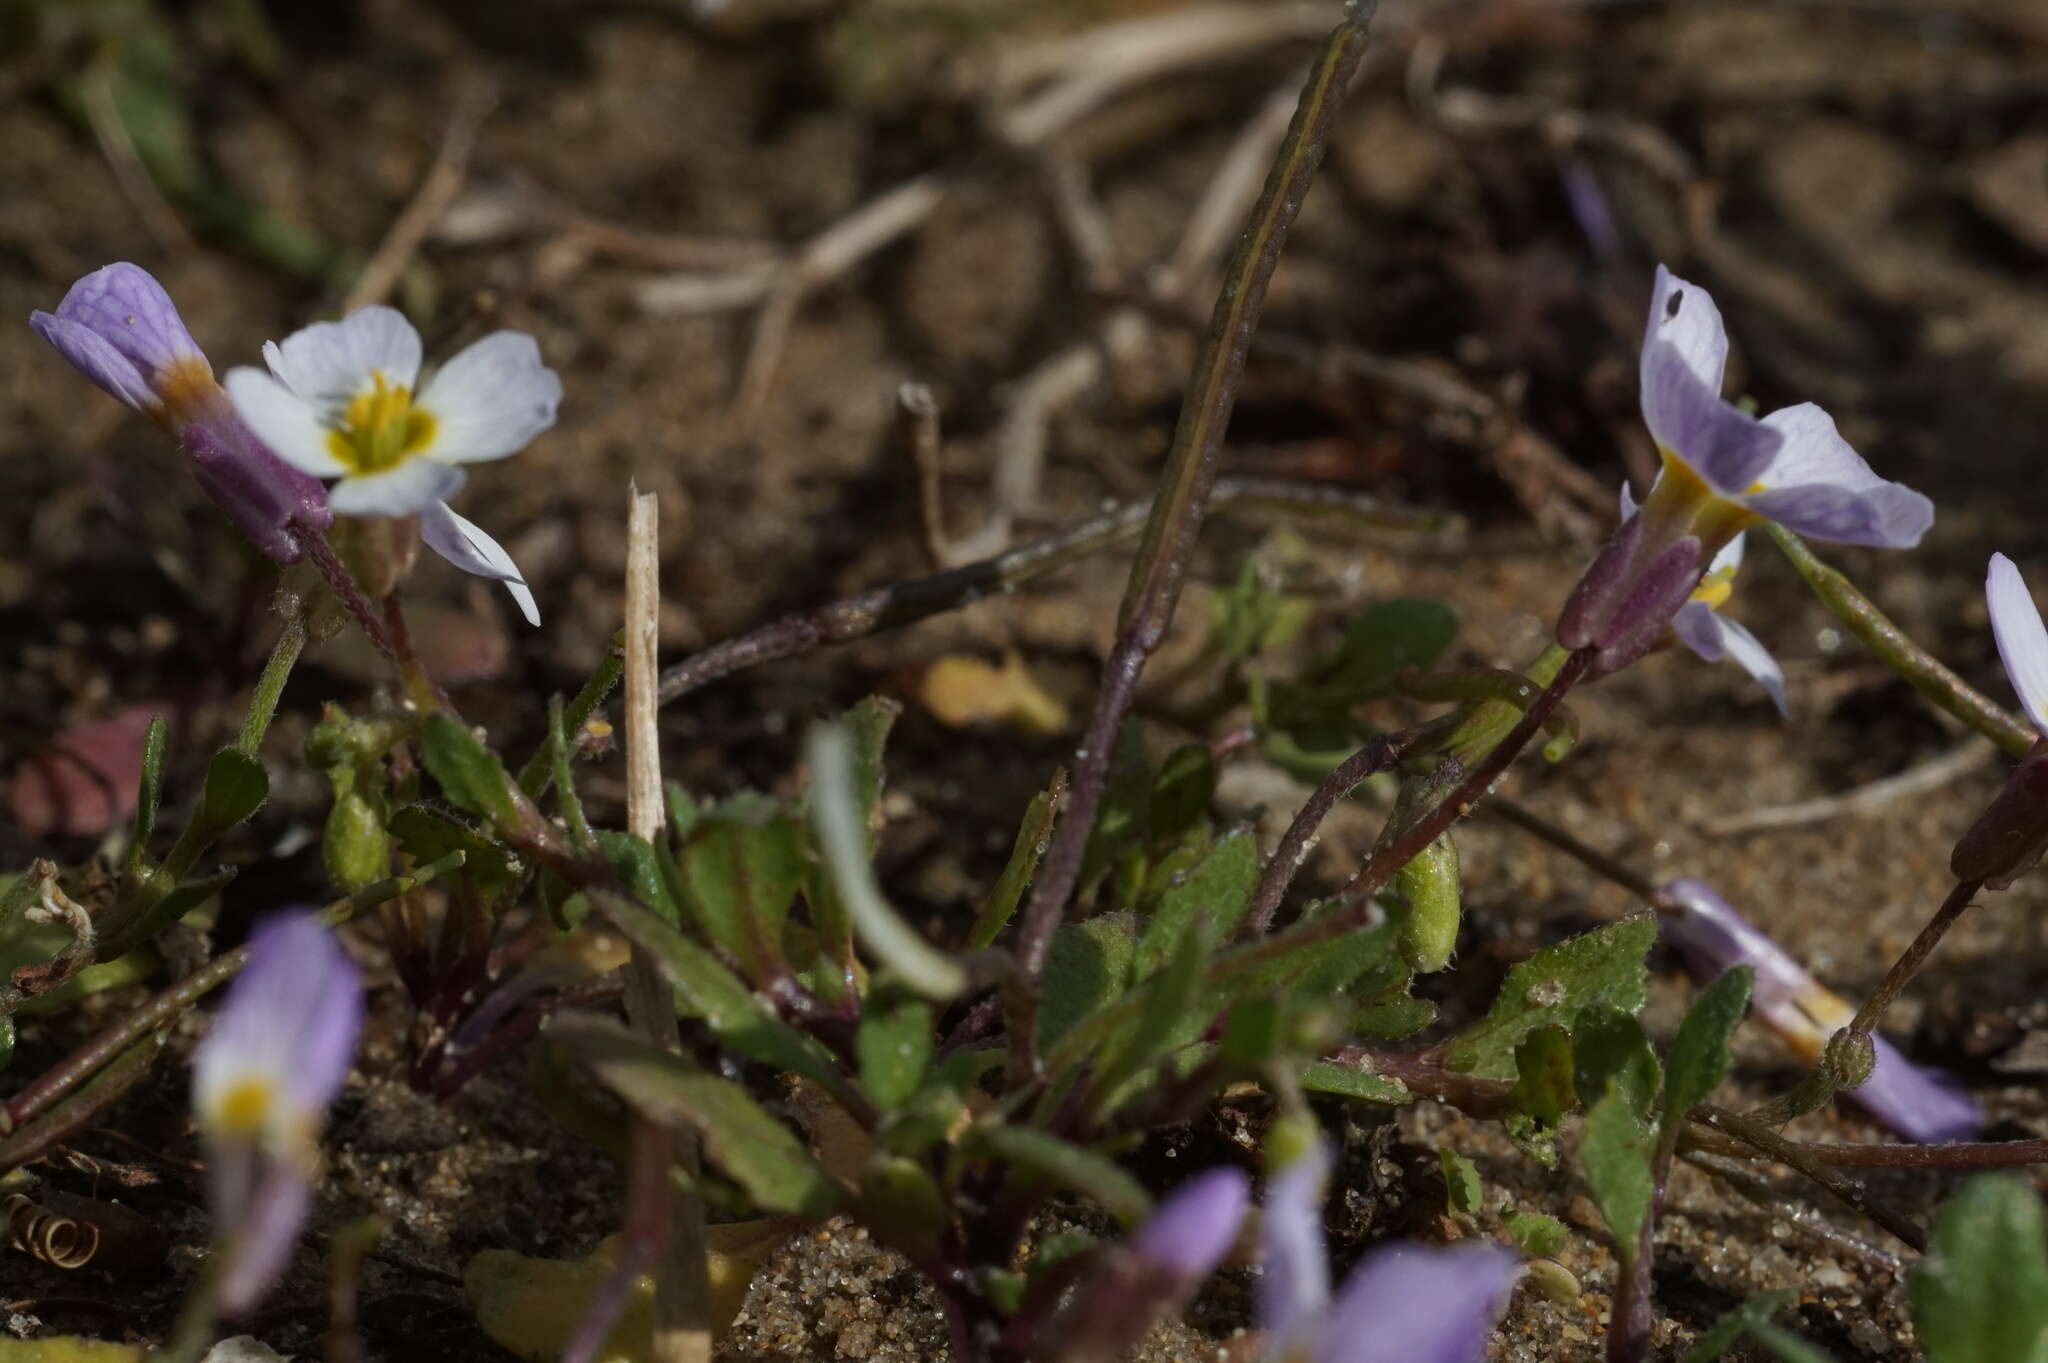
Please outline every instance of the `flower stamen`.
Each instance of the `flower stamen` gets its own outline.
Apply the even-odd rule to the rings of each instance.
[[[355,475],[365,475],[392,469],[426,448],[432,441],[437,425],[431,412],[413,405],[411,391],[407,386],[391,384],[381,370],[371,370],[372,387],[357,394],[344,413],[340,424],[328,432],[329,451]]]

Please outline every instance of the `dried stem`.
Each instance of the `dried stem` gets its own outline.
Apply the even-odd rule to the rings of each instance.
[[[1042,538],[981,561],[922,578],[871,590],[782,618],[708,648],[661,673],[658,698],[664,705],[705,685],[765,662],[799,656],[822,646],[845,643],[967,606],[990,595],[1008,592],[1136,535],[1154,503],[1147,501],[1111,508]],[[1393,509],[1344,490],[1267,479],[1219,478],[1210,500],[1218,507],[1337,517],[1372,528],[1414,534],[1443,528],[1443,519],[1426,514]],[[524,787],[537,763],[545,771],[544,758],[538,754],[521,778]],[[564,721],[574,723],[575,706]]]
[[[1870,1195],[1862,1186],[1810,1154],[1802,1144],[1788,1139],[1775,1129],[1751,1118],[1709,1105],[1693,1109],[1692,1120],[1733,1138],[1808,1177],[1852,1210],[1866,1216],[1913,1249],[1924,1252],[1926,1244],[1925,1230],[1910,1218]]]
[[[1375,737],[1322,780],[1285,830],[1264,870],[1252,898],[1240,934],[1248,939],[1264,936],[1293,879],[1313,848],[1315,836],[1335,805],[1366,779],[1397,764],[1416,742],[1432,730],[1420,728]]]
[[[642,1123],[635,1144],[637,1198],[629,1203],[628,1234],[646,1218],[659,1226],[655,1261],[656,1305],[653,1357],[660,1363],[708,1363],[711,1353],[708,1270],[704,1205],[693,1189],[699,1163],[694,1136],[660,1134],[657,1175],[643,1178],[637,1162],[654,1157],[646,1147],[654,1138]],[[630,501],[624,639],[628,831],[649,843],[665,835],[666,818],[662,791],[656,692],[660,593],[657,497],[633,491]],[[626,1011],[634,1026],[656,1045],[675,1053],[682,1050],[673,997],[652,955],[636,943],[626,967]],[[678,1195],[665,1174],[671,1158],[693,1176],[692,1192]]]
[[[1111,651],[1093,715],[1077,757],[1072,792],[1025,912],[1017,962],[1028,1000],[1044,966],[1051,939],[1078,881],[1084,850],[1106,783],[1115,739],[1133,701],[1143,668],[1170,625],[1216,476],[1218,458],[1250,343],[1282,247],[1319,163],[1341,98],[1365,51],[1373,3],[1353,3],[1328,39],[1306,83],[1292,126],[1224,274],[1224,282],[1197,360],[1159,493],[1154,499],[1120,613],[1119,636]],[[1013,1031],[1013,1072],[1035,1069],[1033,1027]]]

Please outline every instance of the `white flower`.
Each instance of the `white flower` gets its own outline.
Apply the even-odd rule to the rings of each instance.
[[[1994,553],[1990,559],[1986,591],[1990,618],[2001,659],[2026,712],[2038,731],[2048,737],[2048,630],[2016,565],[2002,553]]]
[[[330,508],[345,515],[391,517],[419,515],[426,543],[465,571],[506,582],[530,623],[538,624],[538,612],[518,570],[498,542],[445,506],[466,480],[465,465],[513,455],[554,423],[563,389],[559,377],[543,363],[533,336],[504,330],[474,342],[440,367],[417,392],[423,349],[417,332],[399,312],[370,305],[335,323],[317,323],[263,349],[270,372],[242,366],[228,373],[225,386],[243,420],[286,462],[317,477],[340,479],[329,492]]]

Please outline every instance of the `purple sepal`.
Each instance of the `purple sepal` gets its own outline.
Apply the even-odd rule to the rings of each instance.
[[[1207,1277],[1233,1246],[1249,1203],[1249,1183],[1242,1171],[1221,1166],[1202,1173],[1176,1190],[1132,1237],[1129,1245],[1136,1254],[1168,1270],[1172,1275],[1192,1285]]]
[[[258,1155],[261,1167],[253,1195],[232,1221],[225,1220],[221,1229],[229,1236],[223,1248],[224,1266],[218,1285],[218,1303],[222,1313],[233,1318],[253,1310],[283,1276],[310,1206],[312,1187],[304,1171],[289,1161]]]
[[[1749,964],[1756,974],[1750,1002],[1757,1015],[1810,1063],[1819,1060],[1828,1039],[1851,1019],[1852,1010],[1704,882],[1687,878],[1666,882],[1658,896],[1660,932],[1696,980],[1707,982],[1736,964]],[[1970,1136],[1982,1127],[1981,1109],[1946,1073],[1914,1065],[1880,1035],[1872,1036],[1877,1061],[1863,1085],[1840,1095],[1898,1134],[1915,1141],[1944,1141]]]
[[[1559,617],[1556,633],[1559,644],[1574,651],[1594,643],[1601,629],[1625,595],[1631,582],[1630,568],[1645,531],[1641,516],[1630,508],[1618,530],[1602,548],[1573,589]]]
[[[1686,535],[1672,543],[1633,576],[1633,588],[1595,635],[1596,656],[1589,678],[1613,674],[1642,657],[1657,643],[1698,584],[1702,570],[1700,540]]]
[[[262,554],[282,563],[296,562],[304,554],[295,527],[318,533],[333,522],[322,483],[283,462],[250,434],[230,412],[218,419],[187,424],[179,434],[180,446],[189,457],[203,490]]]
[[[1396,1242],[1374,1249],[1362,1258],[1338,1294],[1323,1327],[1313,1355],[1314,1363],[1482,1363],[1490,1336],[1507,1305],[1522,1267],[1519,1256],[1504,1246],[1488,1243],[1435,1248]]]
[[[2037,750],[2019,763],[2002,789],[1952,849],[1951,870],[1959,881],[1980,881],[1993,890],[2004,890],[2034,867],[2048,847],[2048,754]]]
[[[81,374],[110,395],[136,411],[154,416],[162,410],[151,380],[111,344],[82,324],[38,310],[30,314],[30,326]]]

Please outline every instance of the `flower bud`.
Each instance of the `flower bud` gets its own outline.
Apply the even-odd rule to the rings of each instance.
[[[2004,890],[2034,867],[2048,847],[2048,753],[2038,749],[2021,761],[1997,796],[1957,843],[1951,857],[1951,871],[1960,882],[1981,882],[1993,890]]]

